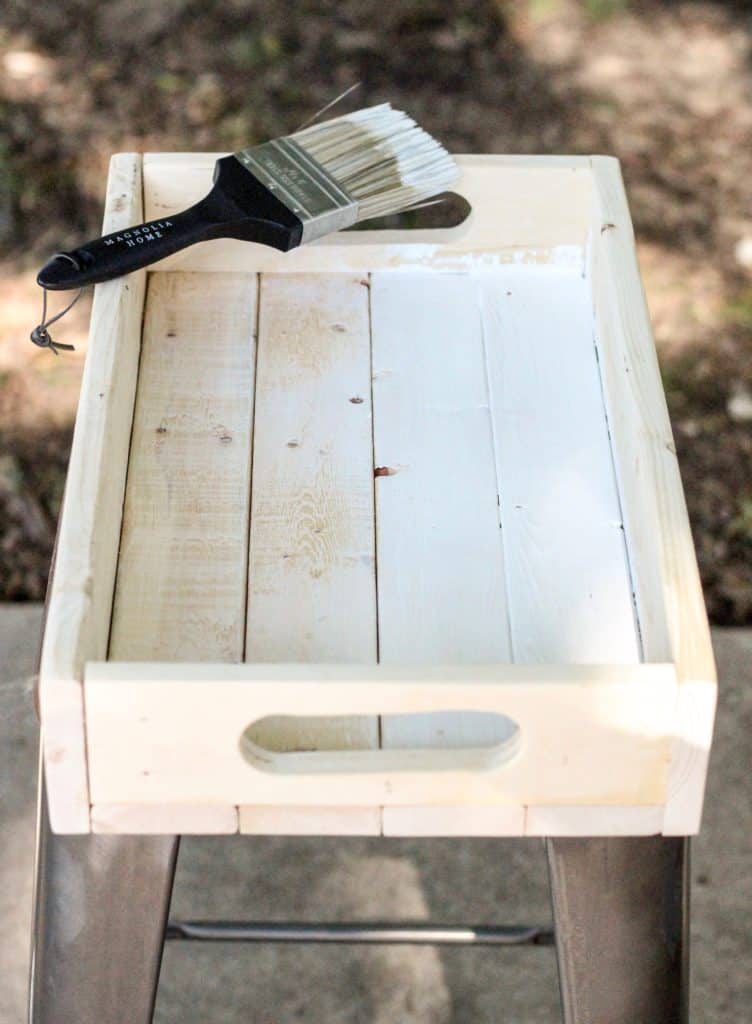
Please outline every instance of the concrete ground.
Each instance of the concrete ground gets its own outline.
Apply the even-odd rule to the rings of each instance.
[[[553,950],[546,948],[501,950],[242,946],[202,946],[174,943],[167,947],[156,1013],[157,1024],[327,1022],[331,1024],[491,1024],[551,1024],[560,1019]],[[172,911],[176,917],[332,918],[403,917],[462,921],[547,922],[550,918],[543,848],[538,841],[438,840],[417,842],[404,840],[193,838],[183,842]],[[752,917],[752,800],[748,783],[752,752],[752,632],[716,630],[714,640],[722,685],[704,827],[693,848],[693,1021],[699,1024],[726,1024],[747,1019],[752,1000],[750,921]],[[40,626],[40,606],[0,605],[0,1024],[20,1024],[24,1019],[34,822],[36,728],[28,678],[33,668]]]

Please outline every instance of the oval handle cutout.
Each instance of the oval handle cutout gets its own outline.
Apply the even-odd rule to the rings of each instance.
[[[490,771],[498,768],[512,758],[519,748],[521,736],[518,724],[508,716],[478,711],[439,712],[381,715],[382,721],[420,719],[426,740],[402,746],[391,744],[388,749],[353,749],[347,745],[348,734],[362,736],[373,716],[270,716],[253,722],[241,734],[239,748],[243,758],[257,769],[278,774],[399,771]],[[446,734],[448,724],[462,721],[461,736],[456,728]]]
[[[458,227],[466,221],[472,211],[472,207],[466,198],[455,192],[445,192],[412,209],[395,213],[385,217],[377,217],[357,222],[346,231],[373,231],[384,230],[409,232],[416,230],[444,230]]]

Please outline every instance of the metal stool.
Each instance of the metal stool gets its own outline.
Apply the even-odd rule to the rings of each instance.
[[[43,786],[40,799],[31,990],[30,1024],[151,1024],[164,940],[302,942],[417,943],[469,945],[547,945],[553,938],[547,930],[536,926],[442,925],[387,923],[321,924],[238,922],[167,922],[179,843],[178,837],[128,836],[58,836],[50,833]],[[687,1021],[688,971],[688,840],[659,837],[548,839],[547,845],[564,1023],[575,1024],[680,1024]]]

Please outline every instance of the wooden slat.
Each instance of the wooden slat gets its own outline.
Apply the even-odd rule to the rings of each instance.
[[[376,656],[376,637],[368,289],[357,277],[311,276],[262,276],[258,360],[246,658],[250,661],[373,661]]]
[[[377,655],[368,286],[364,278],[347,276],[263,275],[261,287],[249,571],[246,660],[252,662],[375,662]],[[319,747],[328,750],[378,747],[378,719],[318,721],[303,729],[284,719],[269,724],[261,738],[276,749]],[[366,814],[371,832],[379,832],[378,809],[354,809],[353,830],[362,834]],[[254,808],[241,809],[241,826],[257,831]],[[278,820],[275,830],[299,830],[299,819],[292,808],[288,824]],[[330,830],[324,813],[319,828]]]
[[[516,662],[635,663],[640,659],[623,528],[594,345],[592,303],[587,283],[576,273],[552,268],[518,267],[479,276],[479,282],[500,495],[500,510],[506,557],[513,656]]]
[[[195,805],[190,803],[176,804],[165,802],[154,804],[94,804],[91,809],[92,831],[101,834],[124,834],[200,835],[231,834],[238,831],[238,819],[237,808],[229,804]]]
[[[476,284],[468,275],[403,273],[372,275],[374,435],[378,535],[379,651],[382,663],[454,663],[510,660],[504,570],[482,335]],[[459,746],[505,739],[499,720],[451,714],[382,720],[382,746]]]
[[[476,836],[498,837],[541,836],[653,835],[661,833],[664,805],[593,805],[553,805],[477,807],[469,806],[445,807],[387,807],[383,809],[384,833],[393,836]]]
[[[377,481],[380,652],[383,660],[457,662],[489,659],[555,663],[638,662],[639,650],[628,565],[594,343],[590,295],[581,275],[564,269],[522,266],[457,277],[411,273],[373,275],[375,450],[385,475]],[[481,743],[476,717],[466,716],[467,732],[458,725],[458,716],[446,716],[432,733],[427,719],[383,720],[382,735],[386,747]],[[456,811],[433,809],[428,822],[415,827],[450,834],[456,826]],[[386,810],[383,829],[409,832],[408,812]]]
[[[526,808],[525,834],[531,836],[551,837],[556,836],[632,836],[661,834],[664,805],[640,805],[626,806],[593,804],[585,806],[536,805]]]
[[[377,835],[379,824],[378,808],[371,807],[265,806],[244,805],[239,808],[240,833],[252,835],[284,835],[288,836],[311,835],[321,836],[338,835]]]
[[[527,261],[563,260],[582,269],[592,201],[592,181],[588,157],[555,157],[471,155],[456,157],[461,174],[452,189],[465,197],[477,213],[455,228],[399,231],[363,231],[335,234],[284,254],[266,246],[224,238],[195,245],[157,264],[157,270],[250,271],[298,274],[308,272],[359,273],[387,269],[426,267],[461,270],[477,263],[486,266],[519,260],[522,253]],[[146,218],[167,217],[199,200],[210,190],[215,159],[223,154],[148,153],[144,158]]]
[[[243,653],[255,352],[257,278],[246,275],[215,275],[209,283],[204,275],[174,274],[150,279],[143,330],[143,343],[110,643],[110,658],[180,661],[196,658],[241,662]],[[238,811],[228,803],[215,808],[185,806],[172,810],[134,806],[96,807],[92,823],[97,831],[236,832]]]
[[[625,516],[645,657],[650,660],[673,659],[681,683],[676,713],[676,739],[671,759],[663,834],[690,835],[699,831],[717,693],[717,682],[706,612],[668,413],[642,285],[636,259],[632,226],[618,162],[608,158],[592,157],[596,191],[590,273],[596,308],[598,341],[619,483],[625,507]]]
[[[85,661],[104,657],[107,649],[140,343],[140,327],[144,295],[145,273],[140,272],[95,287],[88,346],[58,537],[56,563],[51,583],[40,667],[39,695],[44,737],[43,747],[50,821],[53,831],[72,834],[90,831],[82,682]],[[111,159],[102,232],[108,233],[141,221],[142,205],[141,159],[138,154],[118,154]]]
[[[152,276],[147,297],[141,361],[109,655],[111,659],[216,660],[241,661],[243,653],[253,391],[256,278],[244,275],[188,275]]]
[[[619,498],[617,491],[594,338],[591,294],[581,275],[553,268],[517,267],[479,276],[498,478],[500,482],[500,512],[506,552],[513,659],[521,663],[550,662],[595,663],[612,658],[619,663],[635,664],[641,657]],[[589,817],[565,807],[526,811],[525,832],[539,835],[542,820],[551,834],[568,834]],[[634,817],[614,815],[627,830]]]

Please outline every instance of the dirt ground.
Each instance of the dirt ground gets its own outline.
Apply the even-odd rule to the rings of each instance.
[[[61,494],[85,342],[86,302],[75,308],[58,337],[76,342],[78,352],[58,359],[29,345],[28,331],[38,319],[40,298],[33,282],[34,269],[51,251],[73,245],[98,229],[109,152],[126,149],[233,149],[291,130],[350,83],[361,80],[357,106],[387,99],[407,109],[454,152],[612,153],[622,160],[711,618],[718,624],[752,624],[752,10],[748,3],[590,0],[409,0],[387,4],[366,0],[196,2],[192,0],[112,0],[105,5],[14,0],[0,22],[0,496],[0,600],[42,597]]]

